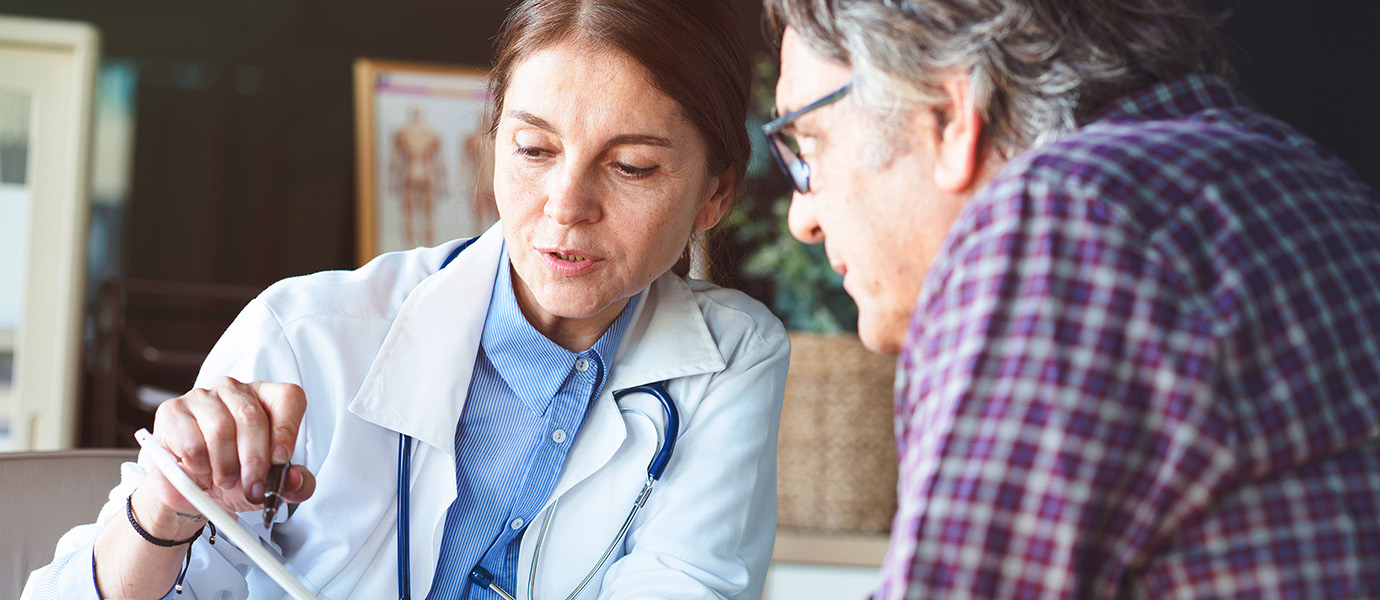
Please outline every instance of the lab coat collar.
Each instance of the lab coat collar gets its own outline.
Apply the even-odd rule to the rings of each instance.
[[[503,246],[502,223],[497,224],[457,256],[451,265],[424,279],[406,298],[348,410],[365,420],[412,437],[454,458],[454,431],[464,406],[494,284],[494,276]],[[655,382],[722,370],[725,365],[688,283],[669,272],[653,282],[643,294],[617,352],[611,376],[604,392]]]
[[[609,392],[660,381],[665,381],[724,370],[726,363],[710,332],[694,295],[686,281],[669,271],[657,279],[643,293],[645,297],[638,305],[616,355],[610,381],[605,389]]]
[[[494,277],[503,243],[502,230],[495,226],[458,255],[450,265],[441,270],[441,260],[429,267],[439,270],[421,281],[408,295],[399,310],[355,397],[349,405],[350,412],[365,420],[412,437],[452,455],[455,427],[470,381],[494,284]]]

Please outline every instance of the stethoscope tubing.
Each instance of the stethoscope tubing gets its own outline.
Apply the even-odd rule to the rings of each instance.
[[[653,486],[662,476],[673,454],[679,427],[679,412],[663,381],[616,390],[612,394],[615,402],[632,393],[645,393],[657,398],[662,406],[666,421],[663,439],[657,453],[648,465],[644,485],[618,533],[605,549],[600,559],[565,600],[572,600],[588,585],[629,530],[634,519],[649,497]],[[399,447],[398,492],[398,587],[400,600],[410,600],[410,551],[409,538],[410,522],[409,509],[410,503],[411,437],[401,433]],[[553,502],[544,521],[534,548],[531,571],[528,578],[528,599],[534,598],[535,573],[541,549],[559,500]],[[481,567],[474,567],[468,578],[471,583],[494,591],[506,600],[514,600],[512,596],[500,587],[489,572]]]
[[[648,476],[650,482],[658,481],[665,470],[674,451],[676,440],[676,435],[679,431],[679,413],[675,404],[666,389],[664,381],[641,385],[614,391],[612,395],[616,403],[625,396],[634,393],[645,393],[657,398],[661,404],[667,420],[665,427],[666,436],[657,454],[648,466]]]
[[[399,579],[399,600],[410,600],[410,532],[408,511],[410,495],[411,444],[412,440],[411,436],[404,434],[400,436],[398,482],[399,509],[397,542],[398,546],[397,556]]]

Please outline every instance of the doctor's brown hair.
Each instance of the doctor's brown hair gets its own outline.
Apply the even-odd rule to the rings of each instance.
[[[570,41],[612,47],[628,55],[646,69],[654,86],[674,100],[706,142],[708,171],[715,176],[732,170],[735,188],[742,186],[750,151],[746,122],[751,83],[751,67],[736,4],[731,0],[525,0],[512,9],[497,39],[494,67],[490,73],[487,127],[493,136],[503,109],[506,89],[514,69],[532,54],[554,44]],[[674,271],[684,276],[687,261],[683,260]]]

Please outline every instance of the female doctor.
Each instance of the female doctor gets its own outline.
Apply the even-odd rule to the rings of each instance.
[[[758,598],[762,591],[775,528],[775,440],[788,357],[786,332],[763,306],[734,291],[686,279],[672,271],[695,233],[715,226],[727,208],[745,169],[749,67],[732,0],[529,0],[514,8],[501,36],[490,92],[500,224],[473,241],[384,255],[356,271],[320,273],[278,282],[247,307],[210,353],[194,390],[159,407],[153,434],[224,508],[237,511],[322,598],[544,598]],[[26,595],[36,598],[171,598],[178,578],[185,598],[282,598],[281,592],[226,539],[210,545],[202,517],[144,458],[130,466],[96,522],[65,535],[56,561],[31,577]],[[616,537],[648,477],[648,462],[672,442],[675,449],[658,484],[620,542]],[[268,467],[288,461],[286,504],[265,527],[262,502]],[[649,393],[616,393],[661,382],[678,411],[678,421]]]

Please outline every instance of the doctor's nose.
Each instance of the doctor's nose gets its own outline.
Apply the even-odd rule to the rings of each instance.
[[[547,185],[547,197],[544,209],[546,216],[561,225],[571,225],[581,222],[597,222],[602,216],[602,209],[598,197],[597,187],[588,175],[582,173],[575,169],[566,169],[553,174]]]
[[[806,194],[801,194],[797,192],[792,197],[788,212],[788,228],[796,239],[807,244],[816,244],[825,241],[825,235],[816,216],[813,200]]]

